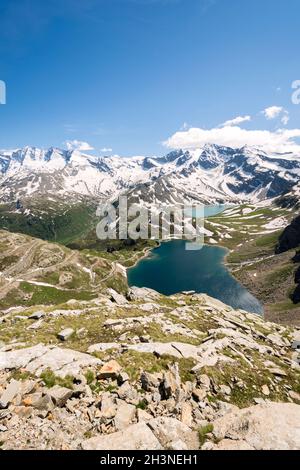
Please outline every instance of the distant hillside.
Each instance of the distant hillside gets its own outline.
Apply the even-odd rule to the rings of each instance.
[[[54,304],[65,302],[70,299],[87,300],[94,298],[108,287],[112,287],[121,292],[127,289],[127,282],[124,268],[114,261],[110,259],[108,254],[106,259],[98,252],[81,252],[69,249],[61,245],[46,242],[42,240],[19,234],[15,234],[0,230],[0,308],[6,308],[19,305]]]

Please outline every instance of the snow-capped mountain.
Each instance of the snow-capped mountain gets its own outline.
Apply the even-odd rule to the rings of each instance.
[[[268,155],[260,149],[245,147],[238,149],[213,145],[205,145],[202,149],[191,151],[176,150],[160,158],[136,157],[129,158],[93,156],[74,151],[69,151],[52,148],[45,150],[30,147],[9,151],[0,151],[0,199],[2,203],[12,202],[25,198],[44,195],[62,198],[70,196],[74,198],[87,197],[95,200],[116,199],[120,193],[127,193],[136,200],[148,203],[164,202],[171,203],[193,200],[205,203],[221,202],[234,202],[246,200],[257,201],[276,197],[291,190],[300,180],[300,161],[298,156],[291,154],[280,154]]]

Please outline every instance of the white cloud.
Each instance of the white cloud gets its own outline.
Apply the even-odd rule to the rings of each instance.
[[[283,125],[287,125],[290,119],[289,113],[288,111],[284,111],[284,113],[281,119],[281,121]]]
[[[262,112],[266,118],[266,119],[270,120],[274,119],[279,116],[283,111],[284,113],[284,108],[282,107],[276,106],[272,106],[263,110]]]
[[[208,143],[237,148],[247,145],[251,146],[260,147],[269,152],[296,152],[300,154],[300,145],[294,139],[300,137],[300,129],[280,129],[274,132],[266,130],[249,130],[243,129],[237,126],[227,126],[220,128],[205,129],[199,128],[191,128],[185,131],[178,131],[163,143],[165,146],[172,149],[197,149]]]
[[[103,148],[99,150],[102,152],[108,152],[109,153],[113,151],[113,149],[111,148]]]
[[[281,122],[283,125],[287,125],[290,119],[288,111],[282,107],[278,106],[272,106],[263,110],[262,113],[268,121],[276,118],[281,116]]]
[[[229,120],[222,124],[222,127],[238,125],[244,122],[248,122],[251,121],[251,116],[249,115],[245,115],[247,116],[239,116],[231,120]]]
[[[69,150],[90,151],[95,149],[88,143],[83,141],[75,140],[71,140],[73,141],[66,141],[65,144],[68,150]]]

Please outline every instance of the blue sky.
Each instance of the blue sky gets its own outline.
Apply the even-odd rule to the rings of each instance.
[[[98,154],[102,148],[112,149],[112,153],[126,156],[164,154],[168,148],[197,145],[197,139],[219,139],[221,144],[226,138],[218,126],[238,116],[251,118],[238,123],[238,129],[245,129],[234,139],[259,140],[263,136],[252,132],[267,130],[270,141],[279,128],[298,129],[300,107],[291,102],[292,82],[300,78],[299,56],[300,32],[299,25],[300,5],[298,0],[46,0],[0,0],[0,79],[7,83],[7,105],[0,105],[0,148],[14,148],[26,145],[63,147],[65,142],[87,142]],[[290,142],[290,136],[285,133],[278,144]],[[275,106],[279,108],[268,113],[262,114],[263,109]],[[224,127],[236,129],[237,124],[232,123]],[[291,139],[299,137],[296,131]]]

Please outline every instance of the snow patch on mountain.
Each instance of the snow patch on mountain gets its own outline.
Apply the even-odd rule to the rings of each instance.
[[[45,194],[49,197],[62,196],[87,196],[97,200],[106,199],[114,200],[121,194],[130,194],[131,198],[151,204],[155,202],[174,203],[192,200],[205,203],[250,201],[255,202],[276,197],[291,190],[300,181],[300,163],[298,155],[273,153],[269,155],[260,149],[247,146],[237,149],[208,144],[199,149],[190,151],[176,150],[162,157],[140,157],[124,158],[116,156],[105,157],[88,155],[76,150],[63,150],[56,148],[45,150],[32,147],[8,151],[0,151],[0,197],[3,202],[13,201],[37,194]]]

